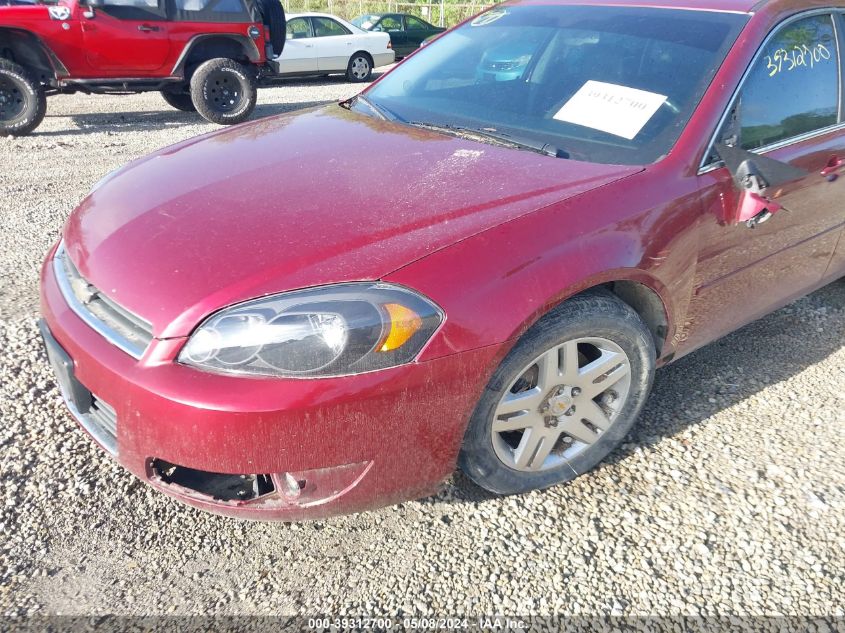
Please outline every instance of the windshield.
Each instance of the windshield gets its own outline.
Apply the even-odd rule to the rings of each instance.
[[[530,145],[560,148],[559,155],[578,160],[617,164],[646,164],[654,162],[670,151],[748,16],[704,11],[624,7],[519,5],[495,8],[436,40],[395,69],[364,94],[373,107],[401,121],[457,131],[468,130],[521,139]]]

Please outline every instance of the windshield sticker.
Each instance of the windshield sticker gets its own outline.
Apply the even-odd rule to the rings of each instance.
[[[477,17],[470,23],[472,27],[488,25],[507,15],[507,11],[503,9],[495,9],[497,10],[492,10]]]
[[[54,20],[58,20],[62,21],[70,19],[70,8],[65,6],[49,6],[48,10],[50,18]]]
[[[805,44],[793,47],[791,51],[781,48],[774,52],[773,56],[766,56],[767,68],[770,78],[782,72],[788,72],[800,67],[813,68],[817,65],[832,58],[830,50],[820,42],[811,48]]]
[[[553,116],[554,119],[587,127],[609,133],[630,140],[636,136],[666,101],[667,96],[619,85],[590,80]]]

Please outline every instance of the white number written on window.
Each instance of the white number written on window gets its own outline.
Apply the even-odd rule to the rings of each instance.
[[[803,67],[812,69],[818,64],[831,59],[831,52],[824,44],[820,43],[812,46],[805,45],[795,46],[790,50],[783,48],[777,50],[771,55],[766,55],[767,69],[770,78],[782,72],[788,72]]]

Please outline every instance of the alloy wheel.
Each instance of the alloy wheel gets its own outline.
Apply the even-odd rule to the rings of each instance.
[[[358,56],[351,62],[351,72],[354,77],[359,80],[365,79],[370,74],[370,65],[368,60],[362,56]]]
[[[628,356],[616,343],[604,338],[590,337],[572,340],[546,351],[522,370],[499,401],[492,420],[492,443],[497,456],[506,466],[519,471],[542,471],[560,466],[589,448],[613,425],[628,398],[631,382],[631,368]]]

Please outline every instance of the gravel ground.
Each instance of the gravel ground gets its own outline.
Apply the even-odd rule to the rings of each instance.
[[[196,116],[168,110],[157,94],[116,97],[63,96],[50,101],[48,118],[35,136],[19,140],[0,139],[0,379],[2,511],[0,518],[0,614],[29,614],[463,614],[788,615],[845,616],[845,354],[845,283],[839,281],[658,372],[654,393],[635,432],[606,465],[566,486],[516,497],[492,498],[457,473],[438,496],[359,515],[300,525],[246,523],[201,513],[153,492],[104,456],[65,413],[37,338],[37,268],[69,212],[96,180],[125,162],[167,144],[213,129]],[[260,93],[258,116],[331,101],[353,94],[356,88],[339,80],[303,81]]]

